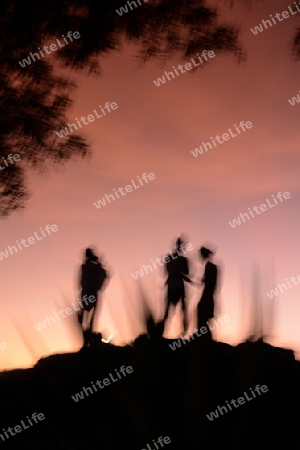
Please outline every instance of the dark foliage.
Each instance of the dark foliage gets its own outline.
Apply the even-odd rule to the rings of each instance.
[[[126,42],[134,42],[138,48],[137,58],[141,65],[153,58],[163,62],[176,53],[184,60],[207,48],[217,52],[232,54],[240,61],[245,57],[238,38],[238,29],[235,25],[223,23],[216,9],[210,8],[202,0],[152,0],[120,17],[115,10],[124,5],[123,0],[83,0],[73,1],[49,0],[25,2],[21,0],[5,1],[0,4],[0,53],[1,57],[0,78],[0,156],[5,158],[11,153],[20,155],[21,160],[1,171],[0,184],[0,216],[6,216],[25,205],[28,195],[26,179],[31,168],[42,173],[51,165],[64,163],[72,158],[84,157],[90,154],[90,145],[78,134],[74,133],[61,139],[54,133],[64,127],[68,121],[67,114],[72,102],[72,94],[76,85],[69,77],[70,70],[83,71],[95,75],[101,75],[101,57],[120,50]],[[53,42],[69,31],[79,31],[81,38],[23,67],[18,62]]]

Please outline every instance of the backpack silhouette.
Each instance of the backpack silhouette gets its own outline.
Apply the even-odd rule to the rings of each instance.
[[[82,291],[82,295],[86,295],[88,296],[93,295],[97,298],[97,294],[101,289],[107,277],[107,272],[98,261],[90,261],[90,260],[82,264],[82,276],[81,281]]]

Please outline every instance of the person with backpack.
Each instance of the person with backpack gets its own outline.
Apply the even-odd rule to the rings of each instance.
[[[176,241],[175,252],[171,254],[167,257],[168,260],[165,265],[165,270],[167,277],[165,285],[167,285],[167,302],[165,314],[163,320],[163,324],[165,325],[171,306],[175,307],[181,301],[183,316],[183,321],[184,335],[187,331],[187,311],[185,297],[185,292],[184,281],[190,283],[192,282],[188,276],[189,274],[189,263],[187,258],[183,256],[185,244],[180,236]]]
[[[103,290],[104,285],[108,280],[108,276],[107,272],[99,261],[99,259],[91,248],[87,248],[85,251],[85,260],[81,266],[80,271],[81,302],[81,313],[79,317],[79,320],[82,326],[87,322],[87,327],[84,334],[85,340],[84,345],[88,344],[92,334],[96,308],[98,300],[98,295],[101,290]]]

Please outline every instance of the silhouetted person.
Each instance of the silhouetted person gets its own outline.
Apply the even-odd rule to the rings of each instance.
[[[176,242],[175,252],[166,256],[169,260],[165,265],[166,275],[167,273],[167,279],[165,284],[167,285],[167,305],[165,314],[163,320],[163,324],[165,325],[169,312],[171,306],[176,306],[180,301],[182,306],[183,316],[183,320],[184,334],[187,330],[187,314],[185,300],[185,294],[184,281],[190,282],[192,281],[188,278],[189,272],[189,266],[188,259],[181,254],[185,252],[185,245],[181,239],[182,238],[178,238]]]
[[[217,267],[211,260],[213,253],[212,251],[202,246],[199,251],[201,261],[206,263],[205,266],[204,276],[202,277],[201,281],[204,285],[203,291],[199,302],[197,308],[197,313],[198,329],[202,326],[207,326],[206,322],[210,319],[214,317],[214,295],[217,285],[218,271]],[[208,333],[211,337],[210,330],[209,329]]]
[[[84,334],[85,338],[85,345],[87,345],[92,334],[95,312],[98,299],[98,294],[105,282],[108,278],[108,274],[99,261],[97,256],[96,256],[91,248],[87,248],[85,252],[86,259],[81,266],[80,280],[81,290],[81,306],[82,308],[80,320],[82,326],[86,318],[87,322],[87,329]]]

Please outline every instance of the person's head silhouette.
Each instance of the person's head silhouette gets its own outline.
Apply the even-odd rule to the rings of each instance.
[[[200,257],[203,262],[204,262],[210,259],[213,254],[213,252],[207,248],[205,247],[201,247],[199,251]]]
[[[175,250],[176,252],[181,254],[184,250],[184,247],[185,245],[181,237],[178,237],[176,241]]]
[[[85,255],[87,260],[93,261],[97,261],[98,259],[98,258],[95,254],[93,250],[91,248],[87,248],[85,251]]]

